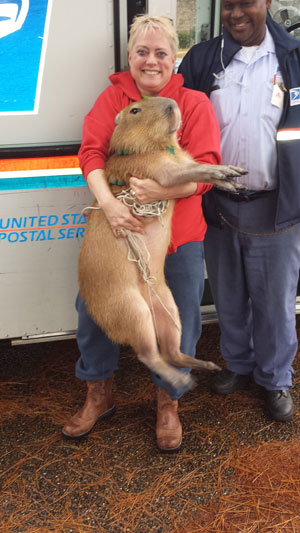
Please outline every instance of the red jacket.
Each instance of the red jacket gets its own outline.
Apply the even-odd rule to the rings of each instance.
[[[85,178],[91,171],[99,168],[103,169],[108,156],[108,146],[114,127],[114,119],[118,112],[134,101],[139,101],[141,97],[130,72],[112,74],[109,79],[113,83],[100,94],[93,107],[84,120],[82,144],[78,155],[83,174]],[[191,90],[183,87],[183,77],[179,74],[173,74],[170,81],[159,94],[159,96],[173,98],[179,106],[182,116],[182,124],[178,132],[178,140],[181,147],[188,152],[198,163],[220,164],[220,136],[218,123],[212,106],[206,95],[198,91]],[[202,195],[210,189],[210,185],[198,184],[196,193],[190,197],[177,200],[174,211],[172,222],[172,235],[169,253],[175,252],[180,245],[193,241],[203,241],[206,230],[206,223],[203,216],[202,207]]]

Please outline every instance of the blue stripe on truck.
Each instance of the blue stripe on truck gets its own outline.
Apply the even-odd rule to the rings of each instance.
[[[5,178],[1,178],[1,172],[0,174],[0,191],[32,190],[39,189],[65,188],[68,187],[79,187],[86,186],[86,182],[81,174],[67,175],[45,176],[35,177]]]

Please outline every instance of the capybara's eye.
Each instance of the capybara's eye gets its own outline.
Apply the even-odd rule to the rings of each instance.
[[[141,111],[141,108],[133,108],[129,111],[131,112],[129,113],[136,114]]]

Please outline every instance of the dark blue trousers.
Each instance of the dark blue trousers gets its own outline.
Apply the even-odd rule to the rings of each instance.
[[[178,247],[177,252],[167,256],[165,266],[165,277],[179,310],[182,326],[181,352],[194,357],[196,352],[196,346],[201,334],[201,316],[200,307],[204,286],[204,251],[202,242],[191,242]],[[76,302],[78,318],[77,343],[81,354],[76,364],[76,376],[80,379],[88,381],[103,380],[110,376],[118,367],[119,353],[119,346],[113,343],[95,323],[87,312],[85,304],[79,293]],[[173,400],[178,399],[187,389],[175,389],[169,384],[161,380],[158,376],[153,374],[153,381],[160,387],[167,391]],[[188,369],[180,369],[184,372],[188,372]]]
[[[288,389],[292,384],[292,363],[297,351],[297,339],[295,325],[295,306],[300,264],[300,223],[281,233],[274,233],[273,226],[276,204],[276,191],[247,202],[237,202],[215,193],[211,198],[207,207],[207,217],[212,223],[213,214],[210,208],[223,215],[231,226],[224,222],[222,229],[209,225],[205,240],[205,256],[209,280],[218,315],[221,334],[221,352],[229,370],[241,374],[253,373],[256,383],[268,390]]]

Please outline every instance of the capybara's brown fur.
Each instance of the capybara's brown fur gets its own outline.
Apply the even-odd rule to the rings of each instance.
[[[151,275],[155,280],[152,291],[142,278],[135,263],[129,260],[126,239],[116,239],[102,210],[93,210],[89,215],[79,259],[79,281],[81,294],[86,303],[88,311],[95,321],[115,343],[130,345],[144,364],[175,387],[190,386],[193,381],[189,375],[178,371],[175,367],[218,369],[215,363],[194,359],[180,352],[181,327],[178,310],[164,277],[164,263],[170,238],[170,230],[174,201],[170,201],[161,221],[157,218],[145,219],[145,233],[142,238],[150,256],[148,263]],[[242,169],[225,166],[197,164],[177,143],[176,132],[180,123],[180,112],[176,102],[167,98],[155,97],[136,102],[121,111],[116,120],[116,127],[112,136],[110,146],[112,154],[106,164],[105,173],[110,182],[125,182],[125,186],[112,186],[113,193],[127,187],[131,175],[154,179],[163,186],[192,181],[215,184],[230,190],[239,189],[232,178],[243,173]],[[141,251],[146,249],[141,244]]]

